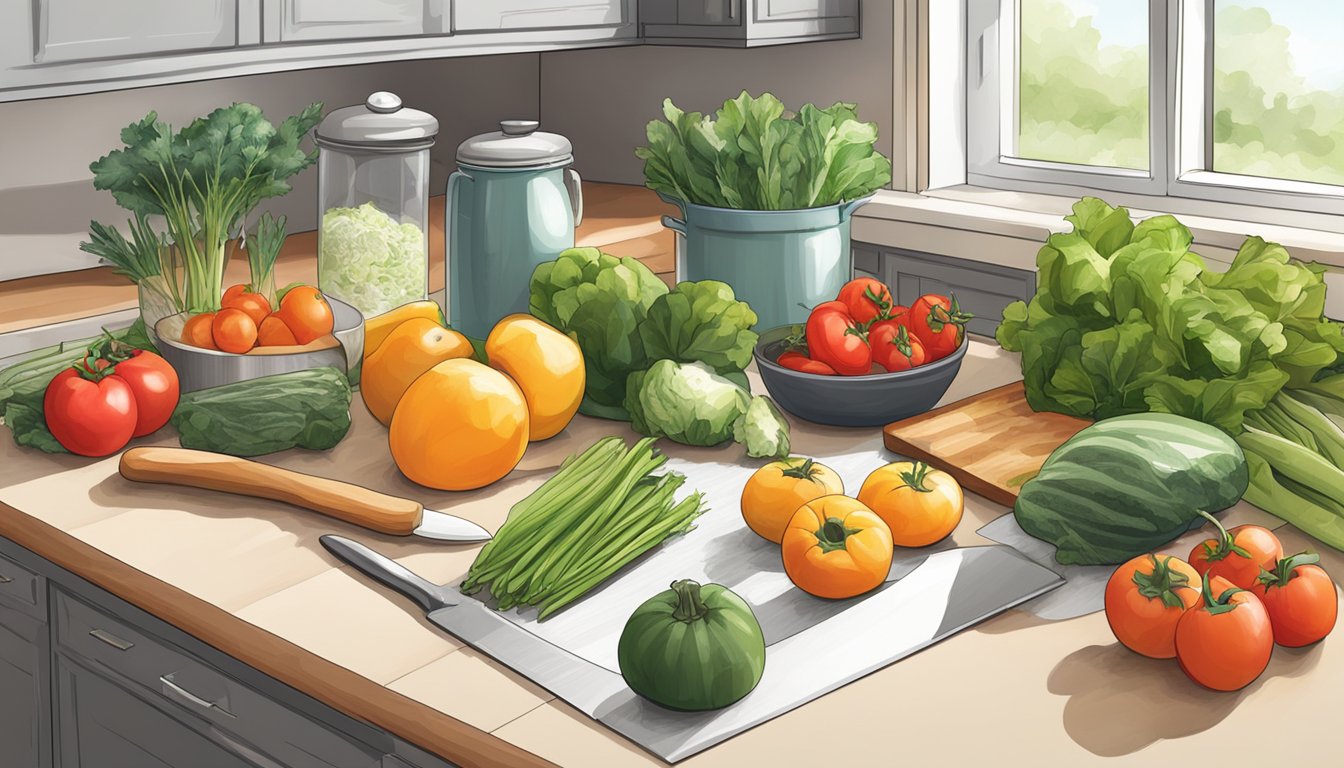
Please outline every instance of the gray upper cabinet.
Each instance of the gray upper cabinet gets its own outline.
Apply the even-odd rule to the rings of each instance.
[[[524,0],[497,0],[487,3],[462,0],[453,4],[453,32],[480,32],[504,30],[545,29],[560,29],[576,27],[592,27],[619,26],[631,23],[630,13],[632,9],[626,0]]]
[[[859,32],[859,0],[640,0],[640,18],[644,43],[748,47],[857,37]]]
[[[196,2],[182,2],[178,0],[140,0],[137,13],[126,13],[124,4],[103,0],[35,0],[36,17],[33,61],[37,64],[134,55],[157,54],[197,49],[229,48],[239,44],[238,0],[200,0]]]
[[[346,40],[430,34],[442,32],[440,9],[443,3],[438,0],[267,0],[265,9],[264,36],[266,43]]]

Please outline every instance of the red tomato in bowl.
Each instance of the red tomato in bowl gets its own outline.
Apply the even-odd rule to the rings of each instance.
[[[870,372],[872,365],[872,353],[864,327],[851,316],[846,305],[840,301],[823,302],[812,310],[806,324],[806,337],[811,358],[825,363],[837,373],[843,375],[864,375]]]
[[[269,301],[261,294],[250,290],[250,286],[242,284],[237,284],[226,290],[221,298],[221,309],[235,308],[244,311],[258,327],[272,310]]]
[[[1273,567],[1262,573],[1252,589],[1264,604],[1270,619],[1275,643],[1288,647],[1300,647],[1317,642],[1330,633],[1336,623],[1338,604],[1335,585],[1325,570],[1318,565],[1320,555],[1301,553],[1292,557],[1276,561]]]
[[[800,352],[794,351],[789,351],[782,354],[777,361],[780,366],[797,371],[822,375],[836,376],[836,371],[828,365],[820,361],[812,359]]]
[[[924,363],[926,355],[922,343],[916,338],[909,335],[908,329],[897,320],[891,319],[877,321],[869,328],[869,343],[872,351],[873,361],[889,372],[908,370]]]
[[[843,286],[838,295],[837,300],[848,308],[850,316],[859,323],[870,323],[877,319],[887,318],[893,306],[892,296],[887,286],[880,281],[870,277],[861,277],[852,280]]]
[[[974,316],[961,311],[956,299],[934,294],[923,295],[912,305],[906,318],[906,324],[912,335],[919,339],[923,345],[928,363],[946,357],[959,348],[965,336],[965,324]]]

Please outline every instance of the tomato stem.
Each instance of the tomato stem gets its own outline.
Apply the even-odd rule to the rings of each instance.
[[[806,458],[801,464],[794,466],[787,466],[782,472],[782,476],[799,479],[814,481],[821,471],[821,469],[812,458]],[[786,463],[793,460],[792,456]]]
[[[1202,597],[1205,609],[1212,615],[1216,615],[1229,612],[1236,608],[1236,604],[1229,601],[1235,593],[1247,591],[1238,587],[1231,587],[1215,598],[1212,594],[1209,579],[1209,573],[1207,570],[1202,577]]]
[[[1208,562],[1215,562],[1223,560],[1234,553],[1248,559],[1252,556],[1246,549],[1236,544],[1234,538],[1218,520],[1206,511],[1200,510],[1199,514],[1214,524],[1218,532],[1217,545],[1211,545],[1207,542],[1202,544],[1203,551]]]
[[[911,470],[899,474],[904,484],[893,489],[893,491],[908,487],[917,492],[924,493],[930,492],[934,489],[925,485],[926,477],[932,470],[931,466],[919,460],[912,465]]]
[[[1276,587],[1285,587],[1296,575],[1295,571],[1297,567],[1319,563],[1320,559],[1317,553],[1302,552],[1287,558],[1281,558],[1276,561],[1274,570],[1270,571],[1262,568],[1257,580],[1267,588]]]
[[[1190,589],[1189,576],[1171,568],[1171,557],[1160,561],[1156,555],[1149,554],[1154,570],[1146,574],[1136,569],[1131,580],[1137,585],[1139,594],[1150,599],[1160,599],[1166,607],[1183,608],[1184,604],[1174,590],[1183,588]]]
[[[672,618],[683,622],[690,623],[701,619],[709,611],[701,596],[701,585],[694,580],[684,579],[673,582],[670,586],[677,596],[677,605],[672,614]]]
[[[847,528],[841,518],[832,517],[827,519],[815,533],[818,544],[825,553],[846,549],[846,541],[849,536],[860,532],[862,529],[852,528]]]

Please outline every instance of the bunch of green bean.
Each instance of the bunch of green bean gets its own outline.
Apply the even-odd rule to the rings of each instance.
[[[620,437],[606,437],[577,456],[569,456],[555,475],[511,509],[507,521],[478,555],[460,588],[467,595],[487,589],[501,611],[518,606],[538,606],[538,618],[542,620],[587,593],[623,566],[672,535],[692,530],[692,521],[705,511],[699,492],[675,503],[673,495],[686,479],[674,471],[658,476],[650,474],[667,460],[652,446],[654,438],[641,439],[630,449]]]

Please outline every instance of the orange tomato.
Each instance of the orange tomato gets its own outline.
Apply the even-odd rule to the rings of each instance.
[[[263,321],[272,311],[269,301],[261,294],[249,290],[250,286],[243,284],[236,284],[225,291],[221,300],[221,308],[239,308],[250,316],[256,325],[260,326]]]
[[[958,482],[945,472],[931,469],[928,464],[921,462],[896,462],[875,470],[865,479],[857,498],[882,518],[889,528],[895,546],[918,547],[932,544],[951,534],[962,518],[964,501],[963,494]]]
[[[365,357],[361,373],[360,390],[363,401],[372,415],[385,425],[390,424],[401,397],[417,378],[444,360],[471,357],[473,350],[471,344],[461,333],[445,328],[436,321],[423,318],[412,318],[402,323],[390,333],[377,349]]]
[[[1176,626],[1184,612],[1199,601],[1201,593],[1200,575],[1186,562],[1176,557],[1148,555],[1136,557],[1119,566],[1107,582],[1104,599],[1105,615],[1113,633],[1124,646],[1141,655],[1159,659],[1174,658]]]
[[[215,313],[203,313],[190,317],[184,325],[181,335],[181,341],[187,344],[201,348],[210,349],[218,349],[213,339],[212,328]]]
[[[790,457],[786,459],[771,462],[754,472],[744,486],[740,505],[744,520],[755,533],[775,543],[781,543],[789,521],[802,505],[811,500],[831,494],[844,494],[843,481],[833,469],[803,457]]]
[[[468,490],[484,487],[504,477],[517,465],[527,447],[529,431],[528,412],[522,392],[509,377],[474,360],[460,358],[442,361],[413,381],[396,405],[389,431],[389,445],[396,465],[410,480],[428,487],[445,490]]]
[[[564,430],[577,412],[584,395],[586,372],[582,351],[575,341],[547,324],[528,314],[514,314],[501,319],[490,332],[485,342],[486,356],[490,365],[513,378],[523,392],[529,408],[530,436],[531,441],[545,440]]]
[[[1189,562],[1201,576],[1206,572],[1216,576],[1221,576],[1242,589],[1250,590],[1257,582],[1262,569],[1270,570],[1283,555],[1282,545],[1272,532],[1260,526],[1245,525],[1226,530],[1217,519],[1204,514],[1217,527],[1218,535],[1199,544],[1192,550]]]
[[[331,333],[334,326],[334,317],[330,306],[320,292],[312,286],[301,285],[288,290],[280,301],[280,307],[276,314],[290,329],[299,344],[306,344],[318,338]]]
[[[1221,691],[1239,690],[1254,681],[1267,667],[1272,653],[1274,638],[1269,616],[1263,603],[1251,592],[1235,587],[1215,595],[1216,589],[1209,586],[1209,575],[1205,573],[1202,600],[1182,615],[1176,627],[1175,644],[1178,663],[1183,671],[1194,681],[1210,689]]]
[[[222,351],[241,354],[247,352],[255,345],[257,338],[257,327],[250,316],[241,309],[232,308],[221,310],[215,314],[211,328],[215,346]]]
[[[796,511],[789,522],[782,539],[782,555],[785,571],[795,585],[812,595],[833,599],[853,597],[874,589],[884,581],[892,564],[893,548],[890,532],[881,518],[856,499],[833,493],[808,501]]]
[[[280,317],[274,314],[270,314],[263,318],[258,326],[257,335],[257,345],[262,346],[291,346],[299,344],[293,333]]]
[[[1270,619],[1275,643],[1288,647],[1300,647],[1317,642],[1330,633],[1336,623],[1338,604],[1335,585],[1325,570],[1318,565],[1319,554],[1301,553],[1292,557],[1277,561],[1273,568],[1262,574],[1252,590],[1264,604]]]

